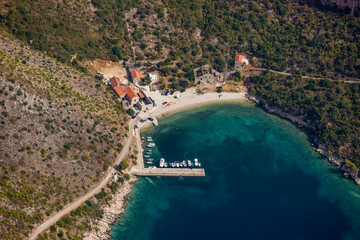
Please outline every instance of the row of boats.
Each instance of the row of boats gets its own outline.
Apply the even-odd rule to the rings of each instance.
[[[159,165],[161,168],[166,167],[178,168],[185,167],[201,167],[201,163],[199,162],[197,158],[195,158],[193,162],[191,160],[187,160],[171,162],[167,163],[164,158],[161,158],[160,161]]]
[[[196,157],[194,160],[194,161],[189,160],[177,161],[167,163],[164,158],[161,158],[159,163],[159,167],[164,168],[170,167],[174,168],[191,167],[201,167],[201,164]],[[154,158],[151,158],[152,153],[153,153],[151,149],[147,149],[144,156],[146,160],[145,160],[147,164],[154,164]],[[153,144],[153,140],[152,137],[148,136],[146,139],[146,141],[149,143],[145,147],[152,148],[156,146],[154,142]],[[144,137],[143,140],[145,140],[145,139]]]

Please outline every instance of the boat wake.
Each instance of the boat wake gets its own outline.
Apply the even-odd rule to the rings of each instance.
[[[156,186],[158,185],[154,183],[150,178],[146,177],[147,180],[152,184]]]

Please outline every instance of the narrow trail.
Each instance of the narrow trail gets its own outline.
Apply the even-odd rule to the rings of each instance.
[[[61,211],[52,216],[36,228],[34,230],[28,240],[34,240],[43,232],[49,228],[64,216],[69,213],[73,210],[77,208],[86,201],[91,198],[96,194],[101,191],[102,188],[105,187],[108,182],[111,178],[112,174],[116,172],[115,167],[117,165],[122,161],[127,154],[131,143],[134,136],[134,127],[135,121],[133,120],[129,122],[129,136],[119,156],[102,180],[87,193],[83,196],[77,199],[73,202],[64,207]]]
[[[265,68],[260,68],[254,67],[254,70],[261,71],[269,71],[273,73],[275,73],[281,75],[290,76],[295,74],[293,74],[274,70]],[[327,79],[333,81],[337,81],[337,80],[329,78],[323,77],[316,77],[304,75],[303,74],[302,78],[305,78],[319,80]],[[345,82],[346,83],[355,84],[360,83],[360,79],[352,80],[341,80],[340,78],[340,80]]]
[[[130,42],[133,54],[134,60],[136,56],[135,52],[135,48],[131,37],[129,26],[127,20],[128,20],[127,13],[125,13],[125,21],[127,29],[129,40],[130,38]]]

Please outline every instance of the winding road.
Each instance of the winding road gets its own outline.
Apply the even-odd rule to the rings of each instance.
[[[133,119],[135,120],[130,120],[129,125],[129,136],[124,146],[117,159],[114,163],[112,167],[99,183],[95,186],[85,195],[77,199],[63,208],[61,211],[52,216],[43,223],[36,228],[34,230],[28,240],[34,240],[43,232],[49,228],[64,216],[69,213],[73,210],[77,208],[86,201],[91,198],[96,194],[101,191],[101,189],[105,187],[108,182],[111,178],[112,174],[116,172],[115,165],[118,165],[124,158],[127,154],[131,143],[134,136],[134,125],[138,119]]]

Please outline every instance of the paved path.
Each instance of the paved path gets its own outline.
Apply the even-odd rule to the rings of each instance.
[[[77,208],[86,201],[91,198],[96,194],[101,191],[102,188],[105,187],[108,182],[111,178],[112,174],[116,171],[114,167],[120,163],[124,158],[127,154],[134,135],[134,130],[135,120],[131,120],[129,124],[129,136],[118,158],[114,163],[112,167],[100,182],[94,187],[85,195],[77,199],[73,202],[69,204],[59,212],[52,216],[34,230],[29,239],[30,240],[34,240],[43,232],[49,228],[64,216],[69,213],[73,210]]]

